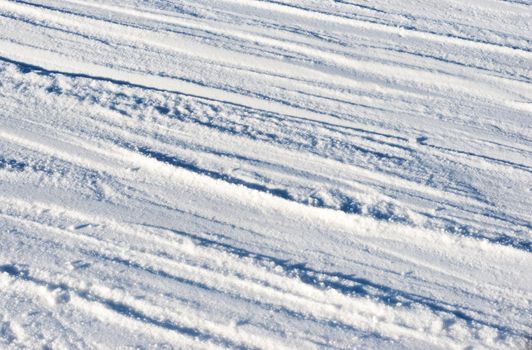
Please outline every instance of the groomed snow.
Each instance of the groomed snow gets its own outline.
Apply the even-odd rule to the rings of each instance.
[[[205,348],[270,349],[524,349],[532,346],[532,11],[531,1],[462,0],[0,0],[0,349],[201,349]]]

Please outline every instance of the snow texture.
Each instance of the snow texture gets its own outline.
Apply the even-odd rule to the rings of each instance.
[[[0,347],[4,349],[463,349],[523,349],[532,347],[532,10],[531,1],[455,0],[0,0]]]

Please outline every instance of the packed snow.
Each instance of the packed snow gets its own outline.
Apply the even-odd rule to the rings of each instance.
[[[532,347],[532,6],[528,0],[0,0],[0,349],[448,349],[523,349]]]

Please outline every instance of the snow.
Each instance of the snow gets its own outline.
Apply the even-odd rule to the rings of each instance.
[[[525,349],[532,344],[532,210],[532,67],[531,4],[527,1],[471,0],[388,1],[246,0],[85,0],[0,0],[0,348],[97,349],[133,348],[384,349]]]

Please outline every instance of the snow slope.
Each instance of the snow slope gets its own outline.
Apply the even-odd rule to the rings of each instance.
[[[357,348],[395,349],[524,348],[531,345],[532,323],[532,34],[531,1],[474,0],[376,1],[352,0],[0,0],[0,348],[95,349],[136,348],[352,349]]]

